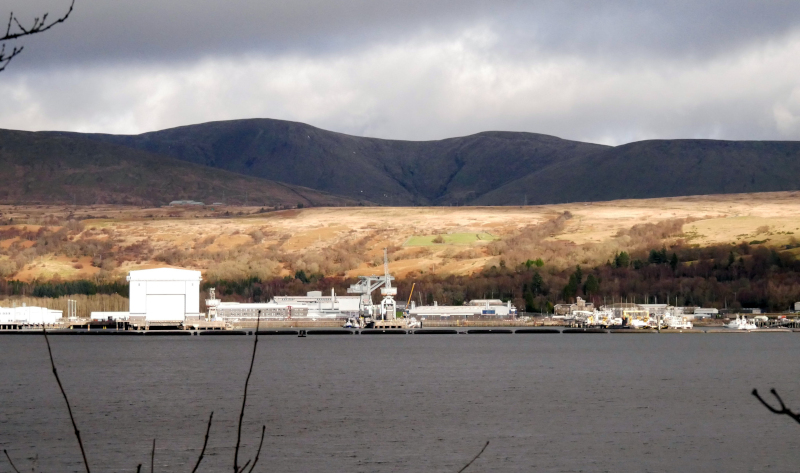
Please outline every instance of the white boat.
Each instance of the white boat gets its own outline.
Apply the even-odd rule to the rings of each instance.
[[[748,320],[746,317],[737,315],[736,319],[731,321],[730,323],[724,325],[725,328],[733,329],[738,330],[755,330],[758,328],[754,322]]]

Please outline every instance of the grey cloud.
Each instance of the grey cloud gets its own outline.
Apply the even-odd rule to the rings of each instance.
[[[383,0],[294,1],[290,2],[183,0],[78,0],[74,17],[66,24],[25,42],[26,51],[0,78],[0,93],[6,100],[0,112],[0,127],[35,130],[52,129],[120,133],[135,133],[212,120],[264,117],[302,121],[331,130],[360,135],[400,139],[436,139],[488,130],[528,131],[612,144],[650,138],[800,139],[800,2],[731,0],[648,2],[634,0],[566,2]],[[67,0],[12,0],[21,4],[20,17],[47,9],[56,14]]]
[[[490,26],[497,35],[496,54],[530,60],[533,55],[572,55],[626,62],[652,58],[701,60],[752,44],[779,39],[800,26],[800,2],[791,0],[757,1],[729,0],[644,2],[639,0],[569,1],[459,0],[334,0],[263,1],[253,0],[78,0],[75,14],[69,23],[45,36],[30,39],[28,58],[21,59],[16,67],[28,67],[111,62],[190,62],[202,57],[251,54],[274,55],[291,54],[336,56],[381,44],[395,44],[425,38],[443,39],[471,26]],[[57,13],[67,0],[13,0],[22,17],[47,9]]]

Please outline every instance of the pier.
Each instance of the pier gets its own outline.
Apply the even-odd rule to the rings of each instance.
[[[749,334],[800,333],[800,328],[779,327],[773,328],[761,328],[754,330],[741,330],[729,329],[719,326],[702,327],[684,330],[663,329],[659,331],[653,329],[585,328],[561,326],[546,326],[511,328],[504,326],[475,328],[463,327],[447,327],[404,329],[351,329],[323,327],[297,329],[287,328],[282,329],[261,327],[258,331],[258,336],[276,336],[280,335],[303,336],[372,335],[508,335],[563,334],[605,334],[648,335],[671,334]],[[255,328],[227,330],[129,330],[109,328],[105,329],[82,329],[46,328],[48,335],[91,336],[198,336],[252,336],[256,334]],[[42,335],[42,328],[0,329],[0,335]]]

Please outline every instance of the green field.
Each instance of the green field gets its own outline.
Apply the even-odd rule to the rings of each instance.
[[[453,233],[451,234],[432,235],[422,236],[411,236],[403,245],[409,247],[427,246],[450,245],[468,245],[480,241],[491,241],[499,239],[488,233]],[[444,241],[440,243],[433,241],[440,236]]]

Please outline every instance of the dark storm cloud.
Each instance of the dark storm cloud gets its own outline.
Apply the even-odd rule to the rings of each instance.
[[[216,0],[78,0],[75,14],[69,23],[45,36],[29,39],[29,50],[36,50],[36,60],[19,60],[26,66],[123,61],[190,61],[210,55],[233,56],[246,53],[279,54],[337,55],[383,43],[395,44],[423,37],[442,38],[471,25],[490,25],[498,36],[497,53],[527,58],[531,52],[583,56],[599,56],[619,61],[657,57],[700,60],[754,43],[779,39],[800,25],[800,1],[633,1],[529,2],[505,0],[482,1],[392,0],[304,0],[300,1]],[[11,5],[24,19],[46,9],[55,13],[65,8],[67,0],[13,0]]]

